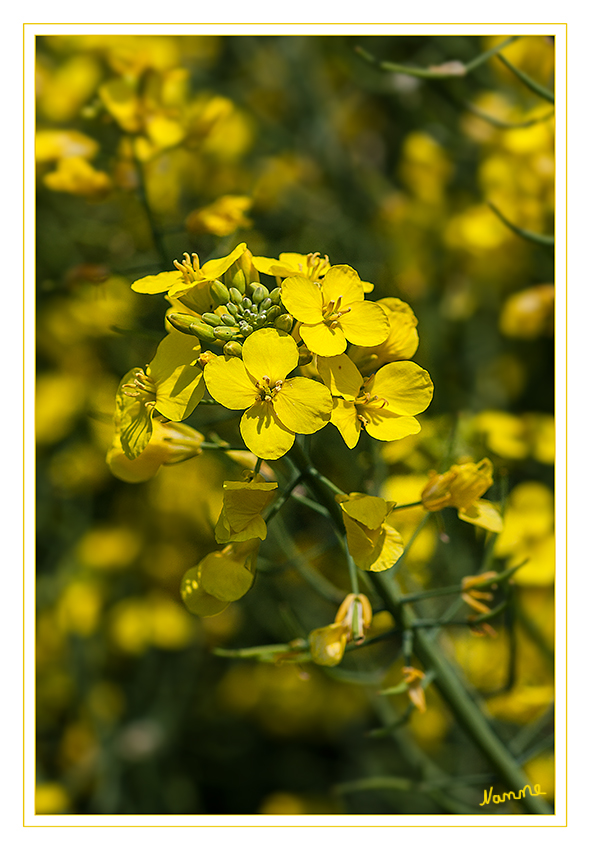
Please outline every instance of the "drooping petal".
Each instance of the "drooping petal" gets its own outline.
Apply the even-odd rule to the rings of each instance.
[[[115,402],[116,406],[115,421],[116,429],[119,435],[121,446],[126,458],[133,461],[145,450],[151,438],[153,429],[153,423],[152,419],[153,409],[145,406],[145,400],[140,397],[128,395],[127,390],[133,382],[138,369],[132,369],[121,379],[117,392]],[[129,390],[133,393],[133,387]]]
[[[322,356],[329,357],[344,353],[347,344],[345,336],[341,328],[337,325],[333,328],[323,322],[316,324],[302,324],[299,329],[300,335],[311,352],[315,353]]]
[[[365,429],[371,437],[384,441],[398,440],[410,435],[419,433],[421,429],[420,424],[417,419],[411,416],[400,416],[385,407],[381,408],[368,404],[357,407],[368,421],[365,425]]]
[[[267,532],[266,524],[261,515],[262,511],[273,501],[278,484],[274,482],[266,482],[262,480],[255,480],[250,482],[226,481],[223,485],[223,508],[215,532],[217,542],[240,541],[255,538],[265,539]]]
[[[384,537],[380,542],[380,550],[378,556],[370,565],[367,569],[373,572],[378,572],[389,569],[396,563],[403,553],[403,541],[401,536],[398,531],[385,523],[383,527]]]
[[[322,294],[320,288],[308,278],[299,275],[286,278],[283,282],[281,288],[281,299],[284,306],[297,320],[309,324],[314,324],[322,321]]]
[[[338,321],[346,337],[353,344],[363,346],[373,346],[378,345],[386,340],[389,334],[389,321],[385,312],[378,304],[368,301],[359,301],[350,305],[350,311],[341,315]]]
[[[354,519],[371,529],[377,529],[384,521],[388,511],[387,504],[384,499],[363,494],[352,493],[349,498],[339,497],[338,499],[344,512]]]
[[[277,417],[270,401],[257,401],[243,415],[240,424],[240,432],[247,447],[258,457],[269,460],[275,460],[283,456],[293,445],[296,434],[284,427]]]
[[[149,365],[148,374],[156,385],[157,391],[156,409],[165,417],[174,421],[179,421],[188,417],[203,397],[204,389],[202,367],[195,365],[200,354],[200,344],[194,337],[172,330],[159,345],[155,356]]]
[[[348,448],[353,449],[357,444],[360,436],[361,428],[361,424],[353,401],[336,398],[334,401],[334,405],[331,416],[331,421],[340,432]]]
[[[332,357],[318,357],[317,366],[320,377],[333,396],[349,400],[357,399],[363,380],[361,374],[350,358],[346,354]]]
[[[206,364],[204,372],[205,382],[212,397],[218,402],[229,409],[242,410],[251,406],[258,398],[257,390],[242,361],[236,357],[218,356]]]
[[[201,563],[200,583],[204,591],[217,599],[227,602],[235,601],[243,597],[251,587],[254,576],[241,562],[222,552],[213,553],[205,558]]]
[[[332,301],[336,302],[341,298],[341,307],[349,307],[353,302],[362,302],[364,298],[364,290],[363,285],[357,272],[351,267],[347,265],[336,265],[331,267],[325,276],[322,281],[322,293],[324,305]]]
[[[331,623],[333,624],[313,630],[309,635],[309,647],[312,660],[318,665],[331,667],[339,664],[343,657],[347,641],[346,627],[339,623]]]
[[[332,397],[327,387],[316,381],[303,377],[296,377],[286,381],[273,398],[273,404],[276,415],[283,425],[293,432],[301,434],[309,434],[317,432],[329,422],[332,410]]]
[[[387,364],[377,371],[372,384],[370,393],[387,400],[389,410],[398,414],[412,416],[425,410],[430,403],[433,393],[433,385],[429,373],[411,361],[402,361]]]
[[[264,377],[270,379],[271,388],[278,380],[282,380],[297,367],[299,358],[297,344],[291,336],[271,328],[257,330],[245,339],[242,348],[242,358],[245,368],[254,379],[260,381]]]
[[[201,585],[201,565],[198,565],[188,570],[182,578],[180,591],[183,602],[189,611],[197,616],[206,617],[214,616],[220,613],[228,607],[229,602],[220,600],[206,592]]]
[[[472,504],[469,508],[457,510],[459,518],[465,521],[481,527],[495,533],[500,533],[503,528],[503,522],[502,517],[496,507],[487,500],[479,499]]]

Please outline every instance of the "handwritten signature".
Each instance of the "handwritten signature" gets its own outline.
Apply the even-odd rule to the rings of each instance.
[[[490,787],[489,791],[484,790],[484,800],[478,805],[483,806],[492,802],[496,804],[502,803],[511,799],[518,800],[525,797],[527,788],[530,796],[546,795],[546,792],[542,792],[539,784],[534,784],[534,791],[532,790],[530,785],[525,785],[517,794],[512,791],[504,792],[502,796],[498,794],[492,794],[493,790],[493,786]]]

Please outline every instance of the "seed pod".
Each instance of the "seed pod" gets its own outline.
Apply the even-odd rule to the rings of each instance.
[[[238,328],[232,328],[224,326],[218,327],[213,328],[213,331],[215,338],[225,341],[230,341],[234,340],[239,337],[239,332]]]
[[[252,299],[254,303],[258,304],[262,301],[269,296],[269,292],[267,288],[263,285],[255,285],[253,289]]]
[[[230,287],[229,292],[230,298],[233,303],[237,305],[242,304],[243,298],[243,294],[235,287]]]
[[[242,347],[240,343],[235,341],[230,341],[225,344],[223,348],[223,353],[228,356],[237,357],[241,358],[242,354]]]
[[[292,316],[287,313],[282,313],[274,322],[274,326],[276,329],[284,331],[288,333],[290,332],[293,326],[294,320]]]
[[[218,306],[222,304],[226,304],[230,300],[230,296],[228,288],[219,280],[215,280],[210,287],[210,291]]]
[[[229,313],[225,313],[227,314],[222,314],[221,319],[226,326],[233,327],[237,326],[237,323],[234,317]]]
[[[214,313],[207,312],[202,314],[202,320],[212,327],[216,327],[222,325],[222,318]]]
[[[280,302],[281,289],[278,287],[274,289],[269,293],[269,296],[273,304],[279,304]]]
[[[267,310],[267,322],[273,323],[280,314],[281,316],[281,309],[279,305],[274,305]]]

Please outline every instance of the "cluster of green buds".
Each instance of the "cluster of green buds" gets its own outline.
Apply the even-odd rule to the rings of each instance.
[[[223,347],[224,353],[231,356],[241,356],[241,342],[256,330],[263,328],[273,328],[289,333],[294,323],[293,317],[286,311],[282,303],[280,286],[270,290],[260,282],[257,273],[246,275],[239,263],[235,263],[229,271],[224,275],[225,281],[215,280],[210,285],[211,296],[218,309],[214,312],[206,312],[199,316],[181,313],[170,313],[167,320],[179,331],[197,336],[203,342]]]

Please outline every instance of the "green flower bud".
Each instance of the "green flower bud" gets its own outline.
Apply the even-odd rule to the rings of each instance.
[[[230,284],[231,284],[230,288],[234,288],[242,295],[244,295],[246,291],[246,279],[243,269],[238,268],[229,279]]]
[[[230,300],[230,296],[228,288],[219,280],[215,280],[210,286],[210,291],[218,306],[222,304],[226,304]]]
[[[212,327],[216,327],[222,325],[222,321],[221,317],[213,313],[206,312],[202,314],[202,320]]]
[[[170,313],[167,318],[169,322],[174,328],[183,333],[196,336],[202,341],[207,342],[213,342],[215,338],[212,329],[207,325],[201,322],[198,317],[187,314],[175,313]]]
[[[241,358],[242,354],[242,348],[241,344],[235,341],[230,341],[225,344],[223,348],[223,353],[228,356],[237,357]]]
[[[226,313],[221,316],[222,322],[227,326],[233,327],[237,326],[237,323],[235,319],[230,313]]]
[[[237,339],[239,336],[239,332],[238,328],[232,328],[224,326],[218,327],[213,328],[213,331],[215,338],[225,341],[231,341]]]
[[[268,297],[267,296],[259,305],[259,313],[260,311],[264,311],[266,312],[272,305],[272,300]]]
[[[269,296],[273,304],[279,304],[280,302],[281,289],[278,287],[274,289],[269,293]]]
[[[292,316],[287,313],[282,313],[274,322],[274,326],[276,329],[284,331],[288,333],[290,332],[293,326],[294,320]]]
[[[252,298],[253,302],[258,304],[262,301],[269,296],[269,290],[263,285],[258,285],[253,287],[253,291]]]
[[[237,305],[241,305],[243,300],[243,295],[240,290],[234,287],[230,287],[229,292],[230,298],[233,303]]]
[[[242,306],[244,310],[251,309],[252,307],[252,301],[249,297],[244,297],[242,302]]]
[[[228,311],[232,314],[230,315],[235,316],[239,315],[239,310],[238,305],[237,305],[231,301],[229,301],[226,305]]]
[[[278,305],[274,305],[269,308],[266,312],[267,316],[267,322],[273,323],[280,314],[281,316],[281,307]]]

